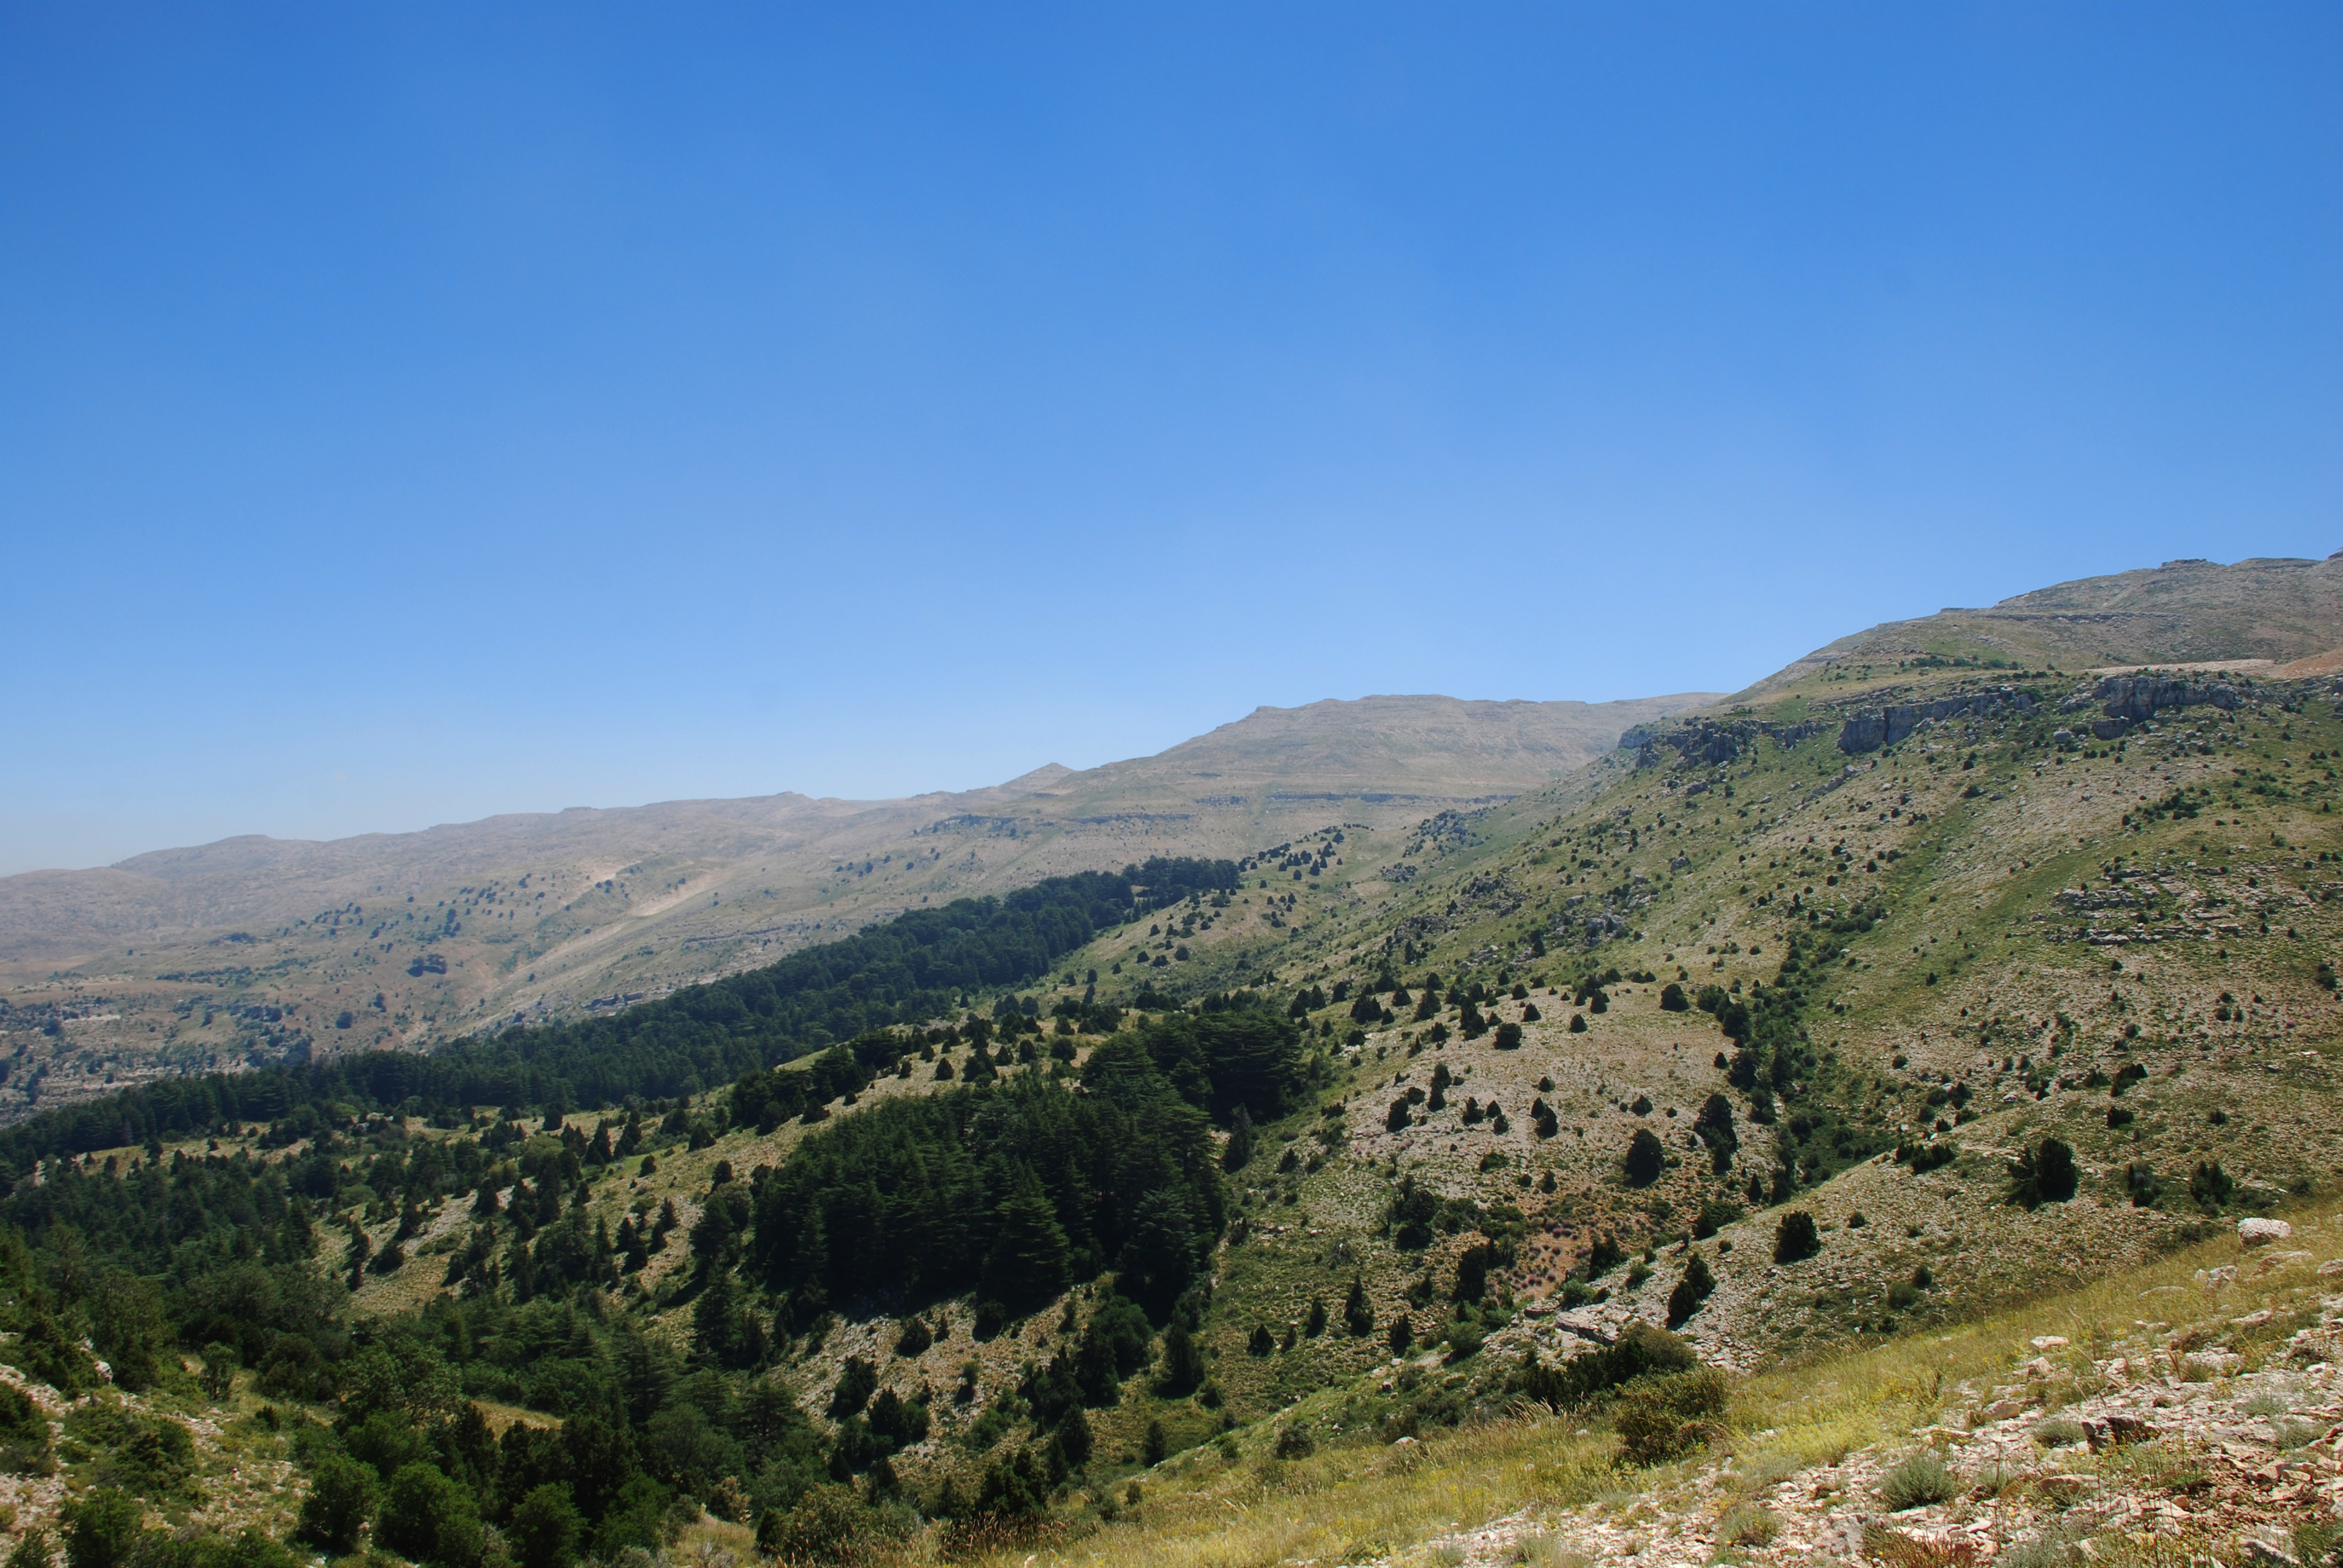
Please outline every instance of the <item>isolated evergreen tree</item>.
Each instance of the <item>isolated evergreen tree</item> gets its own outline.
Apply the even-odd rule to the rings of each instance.
[[[1360,1277],[1355,1274],[1344,1303],[1343,1314],[1346,1329],[1354,1337],[1363,1337],[1373,1331],[1373,1316],[1371,1304]]]
[[[1303,1331],[1306,1337],[1315,1338],[1325,1331],[1329,1320],[1322,1299],[1312,1297]]]
[[[1069,1410],[1057,1427],[1054,1439],[1069,1471],[1080,1471],[1088,1463],[1093,1452],[1094,1442],[1093,1432],[1081,1406],[1077,1404]]]
[[[1646,1127],[1634,1132],[1624,1158],[1624,1169],[1630,1183],[1637,1187],[1648,1187],[1657,1181],[1664,1171],[1664,1149],[1654,1133]]]
[[[1452,1299],[1462,1303],[1477,1303],[1485,1296],[1488,1270],[1493,1260],[1492,1250],[1484,1243],[1467,1248],[1460,1256]]]
[[[1694,1132],[1710,1151],[1714,1172],[1721,1176],[1729,1172],[1738,1144],[1730,1101],[1720,1093],[1712,1093],[1705,1101],[1694,1123]]]
[[[1203,1379],[1203,1358],[1185,1323],[1175,1320],[1165,1333],[1160,1392],[1170,1397],[1180,1397],[1193,1392]]]
[[[1820,1251],[1819,1234],[1812,1214],[1803,1211],[1795,1211],[1784,1216],[1777,1225],[1774,1254],[1776,1264],[1795,1263],[1815,1255]]]
[[[2022,1150],[2008,1168],[2012,1181],[2008,1201],[2030,1210],[2042,1204],[2069,1201],[2077,1194],[2078,1181],[2072,1148],[2055,1138],[2047,1138],[2034,1151]]]
[[[1038,1456],[1027,1447],[988,1467],[980,1482],[974,1507],[976,1513],[1007,1519],[1031,1518],[1046,1511],[1050,1484]]]
[[[1667,1321],[1670,1330],[1677,1328],[1697,1312],[1702,1304],[1714,1291],[1715,1282],[1704,1258],[1696,1251],[1690,1255],[1684,1275],[1672,1292],[1667,1303]]]
[[[840,1420],[861,1412],[876,1390],[877,1381],[874,1369],[869,1362],[858,1356],[850,1356],[843,1366],[827,1409],[832,1420]]]
[[[2208,1213],[2212,1213],[2229,1201],[2235,1191],[2235,1182],[2217,1161],[2198,1161],[2191,1174],[2188,1189],[2191,1199]]]
[[[300,1539],[318,1546],[335,1556],[353,1552],[376,1503],[375,1474],[370,1467],[336,1452],[322,1455],[311,1468],[309,1492],[300,1506],[297,1533]]]

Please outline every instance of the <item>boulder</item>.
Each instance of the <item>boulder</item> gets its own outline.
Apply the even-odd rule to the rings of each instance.
[[[2314,1254],[2307,1251],[2288,1250],[2267,1253],[2262,1256],[2255,1271],[2257,1278],[2282,1271],[2300,1263],[2308,1263],[2314,1261]]]
[[[2157,1429],[2147,1421],[2137,1416],[2120,1413],[2111,1413],[2103,1419],[2086,1422],[2085,1426],[2089,1449],[2096,1452],[2151,1440],[2157,1435]]]
[[[2238,1233],[2242,1244],[2251,1248],[2289,1239],[2292,1233],[2291,1226],[2288,1221],[2260,1218],[2247,1218],[2239,1221]]]

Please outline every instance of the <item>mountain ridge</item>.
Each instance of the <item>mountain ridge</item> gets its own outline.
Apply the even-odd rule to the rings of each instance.
[[[2194,558],[2016,593],[1986,608],[1946,608],[1933,615],[1885,622],[1835,639],[1735,694],[1736,701],[1777,693],[1828,668],[1916,658],[2046,664],[2063,668],[2255,658],[2283,662],[2336,649],[2343,616],[2343,551],[2324,558],[2257,558],[2225,565]]]
[[[1110,869],[1161,854],[1239,855],[1343,818],[1394,830],[1420,818],[1542,786],[1604,753],[1632,726],[1715,700],[1695,693],[1604,704],[1475,702],[1435,697],[1380,697],[1259,709],[1160,753],[1075,771],[1054,762],[980,789],[862,801],[791,793],[498,816],[410,832],[299,841],[249,835],[134,856],[111,867],[0,878],[0,981],[22,1002],[102,987],[115,1001],[141,990],[140,1014],[80,1024],[74,1057],[110,1068],[50,1078],[50,1094],[132,1074],[269,1058],[287,1047],[176,1020],[159,1028],[160,1054],[143,1037],[156,1016],[227,983],[267,1007],[306,1009],[296,1043],[313,1052],[438,1041],[500,1018],[566,1016],[609,995],[651,994],[733,971],[908,909],[1087,869]],[[0,1116],[24,1111],[14,1091],[0,1088]]]

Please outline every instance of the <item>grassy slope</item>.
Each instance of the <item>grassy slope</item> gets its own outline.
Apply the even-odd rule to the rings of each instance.
[[[1252,1561],[1258,1533],[1365,1516],[1345,1545],[1400,1544],[1445,1522],[1500,1514],[1561,1489],[1617,1490],[1605,1443],[1543,1426],[1439,1439],[1487,1485],[1388,1476],[1354,1504],[1315,1495],[1409,1423],[1434,1435],[1443,1416],[1499,1411],[1502,1374],[1528,1349],[1567,1350],[1545,1298],[1596,1233],[1658,1247],[1651,1281],[1576,1317],[1590,1324],[1657,1314],[1682,1253],[1666,1243],[1703,1199],[1734,1194],[1782,1152],[1781,1132],[1742,1121],[1740,1160],[1724,1181],[1684,1143],[1691,1114],[1722,1083],[1714,1020],[1658,1010],[1655,983],[1622,982],[1584,1034],[1569,1033],[1568,978],[1592,964],[1721,984],[1770,982],[1790,928],[1789,898],[1831,902],[1830,875],[1889,912],[1845,948],[1805,1016],[1826,1064],[1796,1108],[1850,1138],[1790,1202],[1823,1221],[1823,1255],[1788,1269],[1769,1262],[1774,1209],[1761,1209],[1704,1246],[1721,1285],[1685,1331],[1711,1360],[1740,1368],[1807,1364],[1891,1331],[1885,1365],[1940,1331],[2092,1271],[2147,1266],[2205,1225],[2184,1190],[2195,1162],[2217,1159],[2264,1206],[2337,1169],[2343,1141],[2331,1085],[2338,1006],[2313,980],[2318,959],[2338,950],[2327,884],[2343,879],[2326,761],[2343,741],[2330,699],[2223,725],[2197,709],[2103,758],[2027,749],[2016,728],[1986,722],[1848,762],[1825,734],[1786,749],[1767,740],[1723,769],[1638,769],[1623,754],[1562,789],[1411,835],[1347,829],[1324,877],[1256,876],[1232,904],[1118,932],[1061,967],[1069,992],[1095,967],[1110,997],[1151,981],[1191,992],[1274,978],[1279,990],[1372,977],[1389,942],[1422,950],[1403,973],[1529,981],[1541,1013],[1516,1053],[1459,1040],[1411,1057],[1407,1020],[1342,1053],[1347,1008],[1320,1014],[1336,1065],[1312,1107],[1264,1131],[1262,1158],[1236,1177],[1249,1238],[1222,1251],[1207,1340],[1223,1408],[1131,1393],[1095,1420],[1101,1459],[1066,1506],[1079,1518],[1133,1476],[1147,1421],[1162,1421],[1197,1503],[1143,1510],[1198,1561]],[[1404,1254],[1382,1231],[1397,1174],[1451,1195],[1520,1205],[1533,1228],[1486,1350],[1460,1364],[1392,1367],[1381,1329],[1403,1310],[1426,1327],[1445,1310],[1406,1299],[1425,1282],[1442,1297],[1467,1234]],[[963,1441],[977,1418],[1063,1336],[1054,1311],[978,1347],[964,1302],[926,1357],[883,1361],[889,1382],[944,1390],[966,1359],[982,1364],[979,1400],[949,1412],[907,1475],[970,1477],[985,1458]],[[777,1162],[807,1130],[791,1125],[765,1139],[737,1132],[707,1150],[662,1149],[657,1175],[609,1180],[597,1201],[609,1219],[673,1198],[688,1228],[715,1163]],[[2112,910],[2076,911],[2062,891],[2137,888],[2104,877],[2117,854],[2171,890],[2143,923],[2211,931],[2148,944],[2056,940],[2088,926],[2128,935]],[[2003,1203],[2005,1157],[2053,1131],[2080,1151],[2082,1197],[2029,1213]],[[1423,1086],[1434,1060],[1450,1065],[1454,1095],[1503,1103],[1512,1131],[1464,1126],[1455,1109],[1395,1135],[1383,1127],[1395,1077]],[[1298,1324],[1314,1296],[1335,1312],[1354,1274],[1370,1289],[1378,1331],[1360,1339],[1336,1331],[1264,1358],[1245,1352],[1252,1327]],[[1873,1155],[1953,1109],[1925,1102],[1946,1078],[1972,1086],[1955,1163],[1922,1177]],[[818,1410],[844,1355],[883,1350],[887,1322],[847,1323],[796,1372],[806,1405]],[[360,1292],[360,1311],[412,1308],[437,1286],[427,1237],[415,1263]],[[2217,786],[2199,817],[2127,832],[2121,817],[2182,781]],[[1616,1161],[1640,1126],[1665,1132],[1677,1161],[1652,1189],[1627,1189]],[[1757,717],[1792,719],[1883,687],[1828,677],[1779,694]],[[1569,930],[1606,903],[1624,908],[1636,934],[1589,951],[1554,937],[1538,958],[1530,933]],[[1330,1456],[1245,1480],[1262,1446],[1298,1422]],[[658,1297],[681,1239],[653,1262],[638,1308],[685,1334],[689,1305]],[[1529,1136],[1527,1104],[1544,1080],[1563,1131],[1544,1144]],[[1976,683],[1973,671],[1900,675],[1898,697]],[[2118,1101],[2087,1081],[2137,1060],[2150,1075]],[[2126,1203],[2127,1165],[2164,1179],[2160,1206]],[[1936,1286],[1903,1307],[1885,1293],[1925,1262]],[[1203,1518],[1252,1510],[1218,1543]],[[933,1089],[924,1072],[866,1098]],[[2236,1022],[2211,1016],[2224,990],[2245,1008]],[[1235,1467],[1211,1440],[1232,1419]],[[1839,845],[1855,852],[1843,872],[1818,859]],[[1322,1167],[1277,1170],[1287,1147]],[[440,1219],[451,1243],[464,1230],[454,1204]],[[2266,773],[2293,798],[2250,794]],[[1157,1497],[1177,1470],[1141,1482]]]
[[[2143,1310],[2164,1320],[2154,1326],[2208,1344],[2234,1345],[2247,1372],[2284,1366],[2288,1334],[2318,1322],[2312,1265],[2343,1254],[2343,1221],[2326,1225],[2306,1209],[2289,1211],[2299,1229],[2292,1245],[2312,1254],[2295,1267],[2258,1275],[2248,1264],[2236,1288],[2209,1293],[2192,1282],[2197,1270],[2241,1262],[2234,1238],[2208,1241],[2153,1264],[1974,1319],[1949,1332],[1914,1335],[1739,1381],[1720,1438],[1701,1459],[1646,1471],[1620,1470],[1612,1434],[1534,1410],[1376,1454],[1340,1447],[1295,1462],[1273,1457],[1274,1425],[1248,1433],[1231,1446],[1176,1457],[1142,1478],[1139,1511],[1036,1560],[1228,1566],[1300,1562],[1566,1561],[1540,1539],[1566,1520],[1611,1523],[1624,1546],[1639,1527],[1707,1556],[1720,1517],[1741,1498],[1865,1453],[1890,1455],[1927,1444],[1930,1431],[1976,1419],[1986,1388],[2017,1383],[2029,1411],[2046,1416],[2110,1386],[2106,1360],[2139,1332]],[[2117,1530],[2097,1544],[2099,1560],[2189,1561],[2189,1551],[2227,1546],[2241,1521],[2208,1510],[2147,1546]],[[2099,1479],[2119,1493],[2186,1458],[2177,1442],[2077,1458],[2061,1468],[2069,1475]],[[1300,1421],[1336,1395],[1322,1392],[1287,1415]],[[1885,1509],[1868,1491],[1847,1501],[1876,1514]],[[1025,1562],[1030,1544],[990,1560]],[[2239,1328],[2232,1322],[2263,1311],[2268,1321]],[[2032,1342],[2048,1335],[2068,1342],[2044,1350]],[[1996,1502],[2025,1502],[2014,1485]],[[1785,1541],[1780,1561],[1803,1560]],[[2028,1487],[2036,1504],[2056,1490]],[[1953,1509],[1964,1518],[1996,1511]]]
[[[1534,1238],[1504,1289],[1517,1306],[1536,1306],[1597,1232],[1641,1246],[1677,1234],[1695,1206],[1773,1167],[1779,1133],[1743,1121],[1741,1160],[1725,1181],[1681,1145],[1690,1116],[1722,1082],[1713,1020],[1658,1010],[1655,985],[1621,984],[1584,1035],[1566,1032],[1571,1005],[1551,987],[1590,962],[1746,987],[1774,973],[1792,891],[1834,896],[1808,849],[1855,848],[1848,884],[1885,897],[1891,913],[1847,949],[1806,1018],[1836,1062],[1802,1108],[1854,1135],[1847,1154],[1824,1145],[1825,1176],[1792,1200],[1824,1223],[1823,1256],[1786,1271],[1768,1261],[1775,1210],[1758,1210],[1707,1249],[1721,1287],[1686,1331],[1713,1360],[1743,1367],[1830,1350],[1862,1333],[1965,1319],[2083,1271],[2141,1263],[2198,1233],[2184,1184],[2196,1161],[2216,1160],[2262,1202],[2337,1169],[2343,1138],[2330,1086],[2338,1009],[2311,976],[2338,933],[2321,893],[2335,835],[2323,763],[2343,736],[2326,706],[2224,728],[2219,756],[2167,759],[2163,742],[2211,710],[2135,739],[2119,760],[2018,751],[2003,731],[1914,740],[1808,803],[1849,762],[1823,736],[1785,750],[1767,741],[1724,771],[1731,783],[1681,805],[1686,775],[1604,762],[1591,798],[1523,800],[1467,821],[1444,839],[1348,833],[1329,876],[1251,886],[1225,910],[1199,910],[1195,932],[1120,933],[1063,966],[1064,980],[1099,968],[1103,991],[1137,983],[1136,957],[1185,945],[1192,957],[1147,976],[1197,990],[1277,974],[1281,987],[1372,975],[1389,934],[1406,930],[1428,950],[1405,971],[1534,978],[1542,1012],[1518,1053],[1461,1040],[1409,1059],[1406,1023],[1374,1031],[1321,1091],[1346,1132],[1318,1171],[1276,1170],[1284,1149],[1317,1153],[1315,1107],[1266,1131],[1262,1159],[1237,1177],[1251,1238],[1223,1251],[1208,1341],[1229,1412],[1248,1426],[1314,1389],[1343,1391],[1323,1435],[1379,1432],[1439,1391],[1383,1387],[1383,1338],[1331,1334],[1265,1359],[1244,1352],[1256,1323],[1279,1333],[1362,1277],[1384,1325],[1425,1279],[1443,1297],[1464,1235],[1403,1254],[1381,1232],[1393,1174],[1413,1173],[1445,1194],[1519,1204]],[[2213,916],[2237,932],[2110,949],[2047,936],[2076,922],[2058,893],[2093,883],[2117,853],[2128,863],[2173,865],[2172,887],[2231,900]],[[664,1154],[658,1177],[607,1188],[608,1214],[674,1197],[688,1223],[717,1159],[743,1171],[784,1154],[795,1127],[762,1141],[739,1133],[698,1154]],[[2236,782],[2241,767],[2293,778],[2298,799],[2249,797],[2127,835],[2119,819],[2139,797],[2165,794],[2169,772]],[[1529,957],[1526,934],[1564,921],[1583,890],[1630,885],[1640,869],[1651,900],[1631,912],[1640,938]],[[1509,1135],[1463,1126],[1456,1110],[1396,1135],[1382,1126],[1396,1075],[1424,1084],[1433,1060],[1447,1061],[1463,1096],[1499,1100],[1513,1114]],[[2054,1131],[2079,1151],[2083,1197],[2030,1213],[2003,1203],[2005,1156]],[[890,1375],[938,1386],[971,1353],[988,1364],[988,1391],[1057,1339],[1052,1313],[978,1352],[961,1303],[956,1338]],[[1956,1163],[1922,1177],[1864,1151],[1926,1133],[1927,1089],[1946,1076],[1973,1086]],[[1193,1402],[1134,1398],[1098,1422],[1103,1455],[1131,1454],[1149,1418],[1193,1442],[1219,1419]],[[1508,1359],[1534,1342],[1562,1346],[1548,1320],[1523,1313],[1453,1378],[1452,1406],[1483,1398]],[[1616,1165],[1633,1129],[1664,1129],[1680,1161],[1652,1190],[1629,1191]],[[881,1335],[878,1323],[842,1333],[800,1370],[807,1403],[818,1403],[840,1357]],[[1655,1316],[1677,1266],[1666,1252],[1648,1283],[1584,1317]],[[1584,855],[1586,829],[1627,811],[1639,846]],[[1529,1135],[1525,1109],[1546,1078],[1563,1135],[1543,1145]],[[2166,1183],[2161,1207],[2126,1204],[2127,1166],[2151,1167]],[[2137,1060],[2151,1073],[2119,1101],[2085,1081]],[[1885,1292],[1925,1262],[1936,1284],[1911,1307],[1891,1309]],[[429,1281],[414,1269],[362,1294],[407,1305]],[[2257,899],[2276,911],[2270,937],[2229,917]],[[1410,848],[1415,880],[1385,882],[1379,868]],[[960,1471],[979,1458],[939,1441],[930,1461]],[[2209,1017],[2223,990],[2250,1010],[2237,1024]],[[883,1083],[881,1092],[925,1092],[925,1077]],[[2136,1113],[2127,1128],[2105,1125],[2111,1103]],[[1521,1186],[1552,1171],[1555,1192]]]
[[[1587,960],[1524,955],[1523,929],[1560,912],[1586,880],[1606,888],[1644,870],[1654,897],[1634,914],[1642,940],[1604,944],[1599,962],[1744,986],[1769,977],[1782,950],[1791,895],[1834,897],[1815,852],[1844,843],[1857,851],[1844,881],[1891,910],[1873,931],[1843,940],[1845,956],[1806,1015],[1816,1043],[1839,1060],[1805,1107],[1877,1145],[1919,1134],[1950,1106],[1926,1107],[1928,1088],[1966,1082],[1974,1118],[1953,1132],[1962,1161],[1926,1178],[1868,1162],[1801,1195],[1828,1224],[1862,1207],[1876,1223],[1831,1238],[1851,1287],[1885,1280],[1926,1256],[1955,1297],[2027,1288],[2041,1271],[2149,1251],[2187,1222],[2181,1213],[2124,1206],[2127,1166],[2152,1168],[2170,1193],[2200,1161],[2216,1161],[2262,1201],[2336,1169],[2343,1138],[2331,1086],[2338,1007],[2314,981],[2318,961],[2338,950],[2328,886],[2341,881],[2328,764],[2343,730],[2327,702],[2217,729],[2218,755],[2168,756],[2174,730],[2198,729],[2208,709],[2134,741],[2118,759],[2017,752],[1988,724],[1972,746],[1915,740],[1811,804],[1801,801],[1848,764],[1823,738],[1786,750],[1767,742],[1729,769],[1735,798],[1672,811],[1663,773],[1611,763],[1608,786],[1579,810],[1541,818],[1535,800],[1492,813],[1456,865],[1375,920],[1329,911],[1298,979],[1371,973],[1375,929],[1416,917],[1434,926],[1423,966],[1454,976],[1469,959],[1553,981]],[[1723,1077],[1706,1064],[1720,1041],[1704,1014],[1663,1015],[1645,987],[1631,987],[1585,1035],[1567,1035],[1554,999],[1518,1058],[1453,1043],[1443,1055],[1518,1105],[1523,1078],[1556,1079],[1565,1138],[1529,1157],[1563,1175],[1557,1209],[1619,1196],[1593,1183],[1582,1151],[1607,1162],[1641,1121],[1616,1108],[1638,1091],[1657,1101],[1651,1125],[1675,1127]],[[2102,869],[2120,855],[2126,867],[2158,867],[2168,894],[2145,924],[2183,930],[2192,910],[2210,935],[2110,945],[2056,939],[2087,926],[2130,935],[2108,911],[2075,912],[2061,892],[2114,889]],[[1998,1205],[2000,1157],[2052,1131],[2081,1151],[2088,1201],[2028,1219]],[[1718,1331],[1762,1353],[1807,1328],[1845,1332],[1863,1306],[1758,1300],[1738,1312],[1728,1267]],[[1459,1128],[1449,1141],[1363,1139],[1365,1153],[1431,1166],[1461,1191],[1490,1137]],[[1624,809],[1644,832],[1641,850],[1565,870],[1555,844]],[[2177,779],[2221,786],[2200,817],[2127,833],[2121,818]],[[1693,1159],[1661,1185],[1676,1215],[1706,1187]],[[2088,1081],[2137,1061],[2150,1076],[2118,1101]],[[2246,782],[2240,770],[2289,779],[2289,800],[2227,791]],[[1744,1165],[1764,1161],[1769,1139],[1744,1123]],[[1397,1048],[1379,1034],[1365,1055],[1385,1070]],[[2225,991],[2245,1009],[2232,1022],[2214,1017]],[[1348,1209],[1340,1175],[1323,1178],[1330,1201]],[[2130,1126],[2107,1128],[2110,1106],[2133,1112]]]

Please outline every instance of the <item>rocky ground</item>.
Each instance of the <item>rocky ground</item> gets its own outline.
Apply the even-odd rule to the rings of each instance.
[[[2102,1344],[2077,1345],[2059,1334],[2036,1335],[2001,1381],[1972,1380],[1948,1391],[1940,1419],[1898,1442],[1817,1455],[1772,1444],[1783,1430],[1756,1431],[1717,1457],[1645,1488],[1573,1508],[1532,1508],[1430,1543],[1413,1557],[1451,1564],[1546,1563],[1875,1563],[1899,1565],[2127,1560],[2291,1563],[2329,1549],[2343,1510],[2343,1259],[2318,1264],[2314,1251],[2280,1246],[2243,1265],[2248,1279],[2277,1286],[2278,1307],[2219,1316],[2239,1281],[2236,1266],[2201,1271],[2197,1285],[2147,1292],[2141,1309],[2200,1319],[2183,1327],[2147,1318]]]

